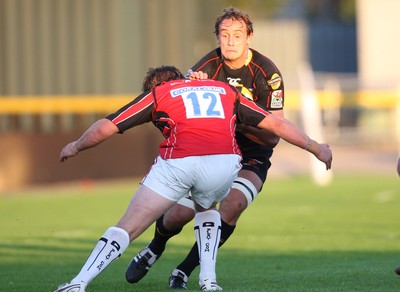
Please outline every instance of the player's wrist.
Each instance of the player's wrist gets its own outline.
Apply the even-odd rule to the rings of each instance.
[[[320,144],[314,140],[309,138],[309,141],[307,142],[305,150],[306,150],[316,156],[318,156],[320,154],[321,150]]]
[[[307,151],[310,151],[311,145],[311,138],[309,137],[307,137],[308,139],[304,149]]]
[[[76,145],[76,141],[72,143],[71,148],[74,152],[75,154],[75,155],[79,153],[79,151]]]

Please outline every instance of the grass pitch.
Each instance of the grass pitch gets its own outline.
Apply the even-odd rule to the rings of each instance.
[[[218,283],[227,291],[400,291],[400,277],[392,272],[400,263],[400,192],[399,177],[393,176],[336,176],[332,184],[324,187],[314,185],[308,177],[300,177],[269,180],[260,195],[242,216],[233,236],[219,252],[217,267]],[[0,275],[1,291],[53,291],[58,285],[71,279],[80,269],[94,245],[107,228],[115,223],[123,213],[139,181],[124,182],[98,183],[84,182],[68,186],[29,190],[22,193],[4,194],[0,195]],[[142,281],[133,285],[124,281],[124,272],[131,258],[148,243],[153,233],[153,226],[130,246],[121,258],[112,265],[89,285],[87,291],[169,291],[167,282],[169,274],[185,255],[193,243],[193,224],[188,224],[180,235],[170,240],[165,253]],[[198,290],[198,269],[192,274],[188,286],[190,290]]]

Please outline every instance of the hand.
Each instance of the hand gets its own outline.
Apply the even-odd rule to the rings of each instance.
[[[332,158],[332,152],[328,144],[319,144],[320,147],[318,148],[320,149],[318,153],[314,155],[316,156],[316,158],[325,163],[326,167],[326,170],[332,169],[331,168],[333,156]]]
[[[189,79],[192,80],[197,80],[208,79],[208,74],[204,72],[200,71],[194,72],[195,71],[190,71]]]
[[[76,156],[79,152],[80,151],[76,148],[75,141],[66,145],[62,150],[60,154],[59,162],[63,162],[66,160],[70,157]]]

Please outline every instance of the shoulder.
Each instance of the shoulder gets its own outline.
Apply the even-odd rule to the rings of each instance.
[[[221,60],[221,50],[218,46],[218,48],[216,48],[210,51],[205,55],[204,56],[203,58],[216,59],[220,58]]]
[[[200,59],[192,68],[193,71],[203,71],[207,69],[216,68],[222,61],[221,52],[220,48],[217,48],[209,52]]]
[[[257,51],[253,49],[250,49],[252,56],[249,66],[257,67],[258,68],[267,75],[270,75],[274,73],[279,73],[279,69],[271,59]]]
[[[264,55],[253,49],[251,49],[252,54],[252,58],[249,65],[254,69],[256,82],[263,82],[261,83],[267,82],[268,87],[272,89],[272,90],[283,89],[283,80],[281,72],[272,60]]]

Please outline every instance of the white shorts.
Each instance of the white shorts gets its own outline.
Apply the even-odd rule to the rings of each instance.
[[[241,156],[234,154],[218,154],[220,155],[191,156],[183,158],[167,159],[167,160],[157,157],[149,172],[142,181],[141,183],[164,197],[171,200],[176,201],[187,195],[190,190],[193,200],[204,208],[209,208],[213,204],[220,201],[227,195],[238,172],[241,168]]]

